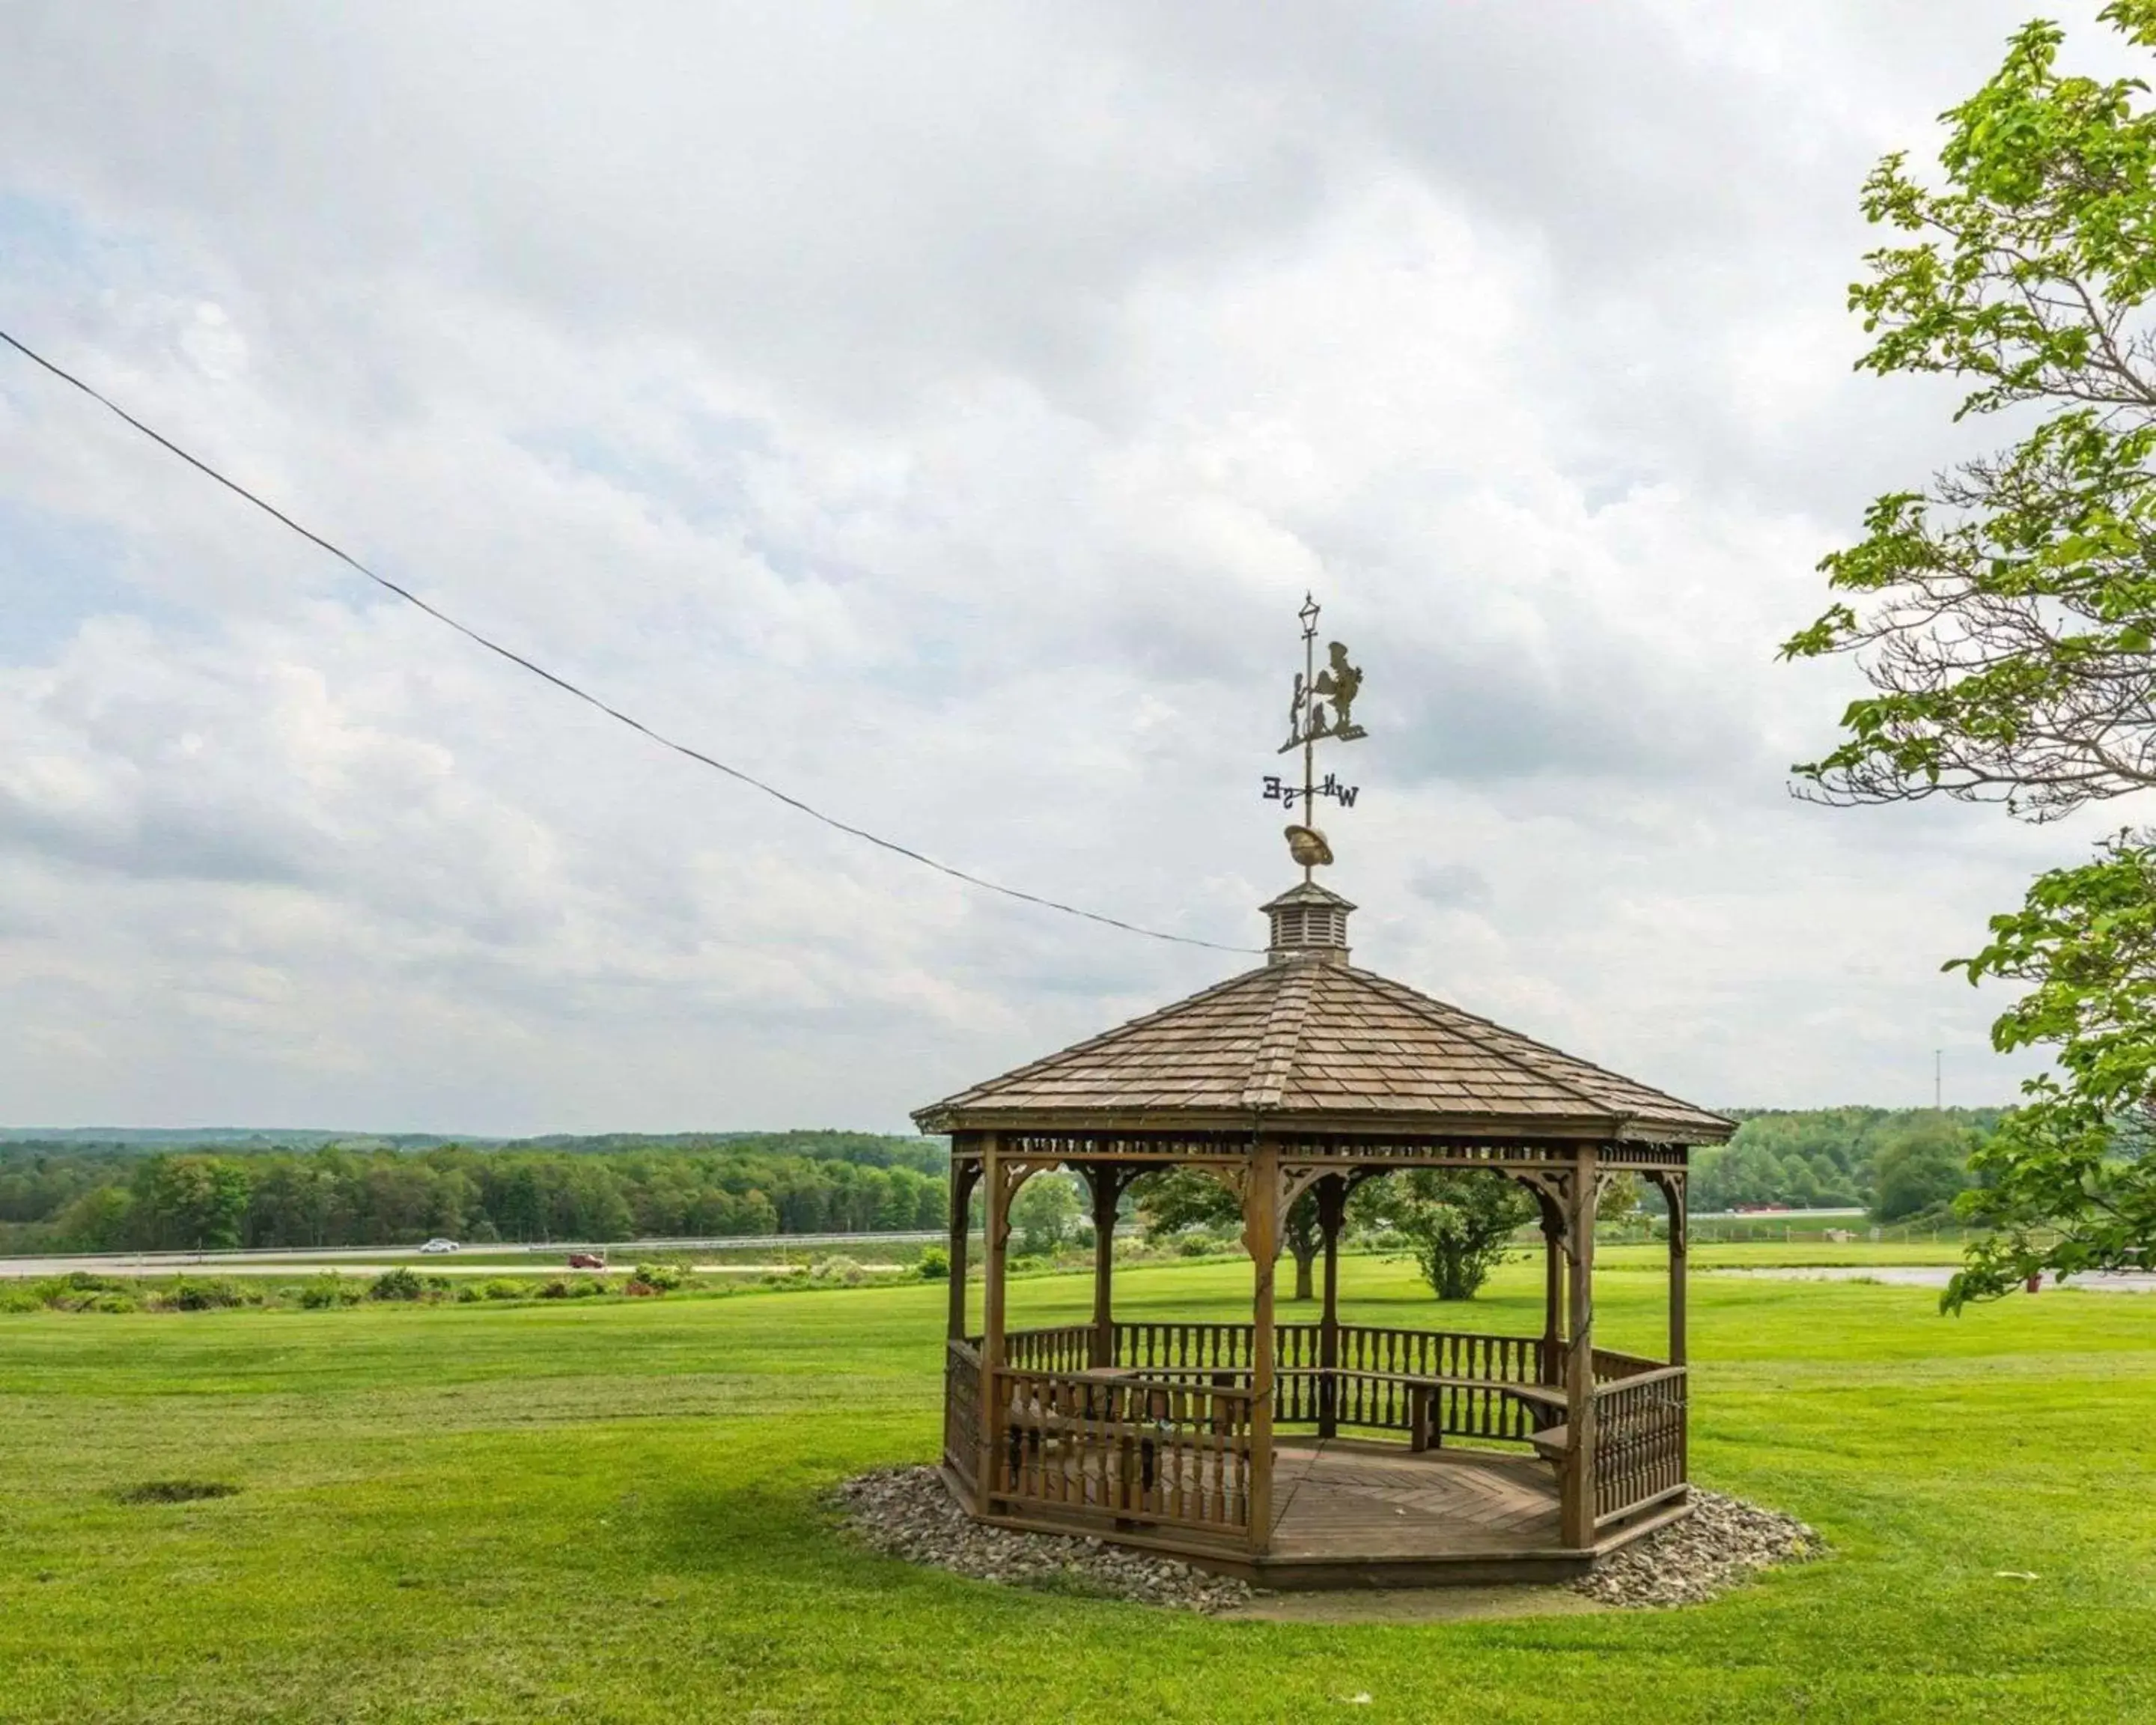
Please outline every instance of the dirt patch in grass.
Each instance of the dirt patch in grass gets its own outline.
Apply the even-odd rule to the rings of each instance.
[[[114,1494],[121,1502],[133,1504],[184,1502],[227,1497],[239,1493],[239,1486],[226,1482],[182,1480],[151,1481],[121,1488]]]

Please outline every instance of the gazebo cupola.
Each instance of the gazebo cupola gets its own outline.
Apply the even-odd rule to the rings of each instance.
[[[1270,963],[1281,963],[1298,959],[1343,964],[1348,963],[1347,921],[1355,905],[1314,882],[1304,881],[1262,906],[1270,922],[1270,937],[1267,951]]]
[[[1264,963],[1175,1004],[918,1110],[917,1126],[952,1137],[951,1264],[942,1473],[953,1495],[978,1519],[1164,1549],[1276,1586],[1384,1585],[1552,1578],[1580,1572],[1612,1548],[1687,1513],[1685,1189],[1689,1147],[1727,1140],[1732,1122],[1349,963],[1347,901],[1312,878],[1333,855],[1311,814],[1321,800],[1352,808],[1358,790],[1315,773],[1314,744],[1365,736],[1352,716],[1363,675],[1337,641],[1316,662],[1316,606],[1307,602],[1286,752],[1302,752],[1301,784],[1267,778],[1264,794],[1286,808],[1288,849],[1304,880],[1264,906],[1270,932]],[[1543,1325],[1527,1336],[1342,1321],[1339,1249],[1351,1192],[1361,1183],[1419,1168],[1517,1183],[1532,1194],[1541,1237]],[[1240,1205],[1253,1280],[1249,1322],[1118,1318],[1113,1307],[1116,1222],[1135,1182],[1171,1170],[1218,1179]],[[1006,1270],[1012,1200],[1028,1178],[1060,1167],[1091,1187],[1096,1255],[1091,1318],[1039,1329],[1006,1323]],[[1629,1174],[1658,1187],[1669,1208],[1667,1348],[1658,1358],[1599,1345],[1593,1304],[1595,1209],[1607,1182]],[[1322,1307],[1311,1317],[1281,1322],[1274,1283],[1284,1232],[1298,1203],[1313,1219],[1324,1250]],[[968,1309],[969,1216],[978,1191],[984,1216],[979,1322]]]

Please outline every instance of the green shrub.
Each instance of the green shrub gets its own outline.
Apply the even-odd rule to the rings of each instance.
[[[570,1286],[565,1279],[557,1277],[548,1281],[537,1289],[538,1297],[553,1299],[567,1297],[570,1293]]]
[[[951,1273],[951,1261],[947,1249],[931,1245],[921,1252],[916,1266],[919,1276],[924,1281],[947,1281]]]
[[[418,1301],[425,1291],[420,1277],[409,1267],[399,1266],[386,1271],[374,1280],[367,1289],[367,1297],[377,1301]]]
[[[567,1291],[572,1298],[583,1298],[604,1295],[611,1290],[606,1281],[586,1278],[571,1284]]]
[[[40,1311],[44,1307],[44,1301],[33,1290],[27,1288],[8,1288],[0,1291],[0,1313],[23,1313]]]
[[[868,1274],[863,1266],[856,1260],[843,1255],[834,1254],[817,1260],[810,1266],[809,1275],[814,1281],[839,1283],[850,1286],[860,1286]]]
[[[249,1303],[259,1303],[260,1295],[249,1293],[228,1279],[182,1279],[157,1301],[164,1309],[190,1312],[234,1308]]]
[[[300,1305],[305,1309],[314,1310],[337,1308],[357,1303],[363,1296],[362,1289],[333,1272],[328,1272],[313,1278],[301,1286],[298,1296]]]
[[[79,1309],[102,1313],[116,1314],[133,1313],[141,1311],[140,1301],[129,1294],[116,1291],[106,1291],[90,1296],[85,1305]]]
[[[514,1300],[528,1297],[540,1291],[536,1285],[505,1277],[489,1279],[479,1290],[485,1299],[490,1301]]]
[[[661,1294],[678,1289],[690,1281],[691,1271],[688,1265],[670,1260],[656,1260],[637,1265],[633,1273],[635,1281],[642,1283],[649,1292]]]
[[[101,1299],[129,1292],[126,1283],[78,1271],[38,1280],[20,1291],[28,1302],[21,1309],[45,1309],[70,1312],[99,1309],[97,1302]]]

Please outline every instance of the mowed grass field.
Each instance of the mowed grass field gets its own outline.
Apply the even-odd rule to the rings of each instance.
[[[124,1317],[43,1313],[0,1317],[0,1719],[29,1721],[456,1721],[1287,1720],[2156,1720],[2156,1299],[2054,1291],[1943,1320],[1925,1290],[1697,1276],[1693,1281],[1695,1477],[1803,1515],[1835,1550],[1702,1608],[1414,1625],[1230,1622],[968,1582],[858,1553],[836,1533],[824,1494],[853,1471],[932,1456],[938,1440],[942,1289],[922,1285],[700,1299]],[[1397,1264],[1354,1259],[1344,1276],[1356,1319],[1534,1332],[1539,1270],[1512,1266],[1471,1308],[1436,1308]],[[1118,1290],[1124,1315],[1244,1316],[1248,1266],[1210,1264],[1127,1271]],[[1651,1350],[1662,1326],[1661,1276],[1644,1253],[1599,1276],[1602,1338]],[[1067,1276],[1015,1284],[1014,1322],[1082,1316],[1086,1280]],[[124,1503],[125,1487],[169,1478],[227,1481],[237,1494],[194,1503]]]

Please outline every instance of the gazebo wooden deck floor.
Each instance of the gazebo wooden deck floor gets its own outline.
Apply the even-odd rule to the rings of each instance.
[[[1530,1456],[1469,1450],[1409,1452],[1398,1445],[1357,1440],[1282,1439],[1273,1452],[1274,1507],[1265,1552],[1257,1555],[1124,1523],[1117,1536],[1133,1544],[1168,1548],[1202,1566],[1243,1575],[1275,1589],[1561,1580],[1586,1572],[1595,1553],[1567,1548],[1563,1535],[1560,1486],[1548,1463]],[[1065,1514],[1037,1512],[1013,1523],[1046,1529],[1069,1527]],[[1683,1512],[1674,1506],[1623,1536],[1631,1538]],[[1073,1459],[1048,1466],[1076,1481],[1082,1466]],[[953,1491],[965,1502],[971,1494],[953,1479]]]
[[[1276,1562],[1424,1560],[1555,1552],[1562,1548],[1558,1483],[1548,1465],[1535,1458],[1436,1452],[1404,1454],[1399,1446],[1335,1439],[1301,1444],[1283,1440],[1274,1451],[1275,1513],[1269,1557]]]

